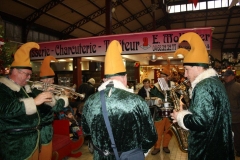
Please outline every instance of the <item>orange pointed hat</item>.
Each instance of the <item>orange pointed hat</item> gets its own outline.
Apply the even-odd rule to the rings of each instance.
[[[109,44],[106,54],[105,59],[105,65],[104,70],[105,68],[105,74],[106,78],[119,75],[124,75],[126,74],[126,70],[123,62],[121,54],[122,52],[122,48],[119,42],[120,41],[114,40]]]
[[[34,42],[29,42],[24,44],[15,52],[14,56],[14,60],[11,65],[11,68],[19,68],[32,70],[32,66],[30,62],[30,50],[33,48],[39,49],[40,48],[38,44]]]
[[[51,67],[50,68],[50,64],[51,60],[56,61],[58,61],[54,58],[56,57],[50,56],[46,56],[44,59],[40,68],[40,78],[50,78],[55,76],[55,74]]]
[[[189,32],[184,34],[179,38],[179,43],[180,43],[185,40],[186,41],[190,44],[191,48],[190,52],[186,49],[182,48],[177,49],[174,54],[174,56],[179,55],[177,54],[182,54],[184,57],[183,61],[183,65],[198,66],[202,66],[208,68],[209,64],[209,56],[204,43],[199,35],[193,32]]]

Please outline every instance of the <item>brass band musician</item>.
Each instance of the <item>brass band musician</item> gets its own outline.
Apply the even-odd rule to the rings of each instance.
[[[193,32],[183,34],[179,39],[179,43],[186,41],[190,44],[191,50],[180,48],[174,54],[181,54],[184,56],[183,63],[185,71],[185,75],[191,83],[191,101],[188,110],[173,111],[171,115],[173,122],[177,122],[179,126],[189,131],[188,142],[188,160],[234,160],[233,138],[231,126],[231,118],[229,101],[226,92],[222,83],[219,79],[217,72],[213,68],[209,68],[209,56],[204,43],[199,35]]]
[[[150,108],[152,114],[154,119],[154,124],[157,131],[158,137],[158,139],[154,146],[154,148],[151,154],[154,155],[158,154],[160,152],[161,142],[162,144],[164,153],[170,153],[168,146],[172,136],[172,132],[169,129],[171,123],[168,117],[161,117],[157,112],[155,107],[151,108]],[[147,78],[143,80],[143,87],[139,90],[138,95],[140,95],[144,99],[153,97],[157,97],[159,98],[155,99],[154,105],[156,106],[160,106],[164,99],[164,95],[158,88],[159,86],[156,87],[155,85],[159,85],[157,84],[153,85],[151,89],[150,84],[150,80]],[[162,141],[162,135],[163,137],[163,144]]]
[[[67,95],[62,95],[58,96],[53,96],[52,101],[47,104],[49,105],[43,104],[38,107],[38,111],[40,116],[41,121],[40,122],[42,126],[41,133],[41,150],[39,154],[39,160],[44,160],[51,159],[52,157],[52,137],[53,132],[52,123],[54,119],[54,112],[58,112],[62,110],[69,105],[69,103]],[[55,73],[54,72],[50,66],[51,59],[52,61],[56,61],[56,59],[52,56],[46,56],[44,59],[40,68],[40,81],[47,84],[53,84],[54,82]],[[49,87],[48,89],[50,90],[54,90],[54,88]],[[34,88],[33,87],[33,91],[38,89]],[[39,92],[41,92],[40,89]]]

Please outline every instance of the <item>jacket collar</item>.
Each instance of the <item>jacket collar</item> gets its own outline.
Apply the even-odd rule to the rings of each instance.
[[[216,71],[212,68],[210,68],[206,70],[197,76],[195,80],[191,83],[191,88],[189,92],[190,92],[190,95],[192,95],[192,92],[196,85],[201,81],[205,79],[210,77],[217,76],[218,75]]]
[[[111,79],[107,81],[102,84],[98,89],[98,91],[100,91],[106,89],[106,86],[111,82],[113,82],[114,88],[118,88],[124,90],[129,91],[127,87],[126,86],[125,87],[123,83],[117,80],[111,80]]]
[[[15,81],[13,81],[5,77],[1,77],[0,79],[0,83],[4,84],[5,85],[11,89],[11,90],[19,92],[21,88],[22,87],[17,84],[13,82]]]

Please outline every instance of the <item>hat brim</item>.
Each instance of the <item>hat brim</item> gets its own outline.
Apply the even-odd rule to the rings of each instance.
[[[115,76],[124,76],[128,73],[124,72],[119,72],[121,73],[111,74],[105,75],[106,78],[109,78]]]
[[[11,66],[10,69],[15,69],[13,68],[20,69],[25,69],[32,70],[32,67],[26,66]]]

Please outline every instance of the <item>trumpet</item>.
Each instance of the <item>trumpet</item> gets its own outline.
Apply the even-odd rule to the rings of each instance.
[[[68,98],[74,99],[78,99],[76,98],[80,97],[80,99],[84,99],[85,98],[85,94],[81,94],[74,91],[76,90],[74,88],[58,85],[46,83],[39,81],[28,81],[30,86],[31,86],[32,89],[36,88],[37,89],[43,91],[47,91],[49,87],[53,89],[48,91],[52,92],[55,95],[59,96],[64,95],[68,96]]]

